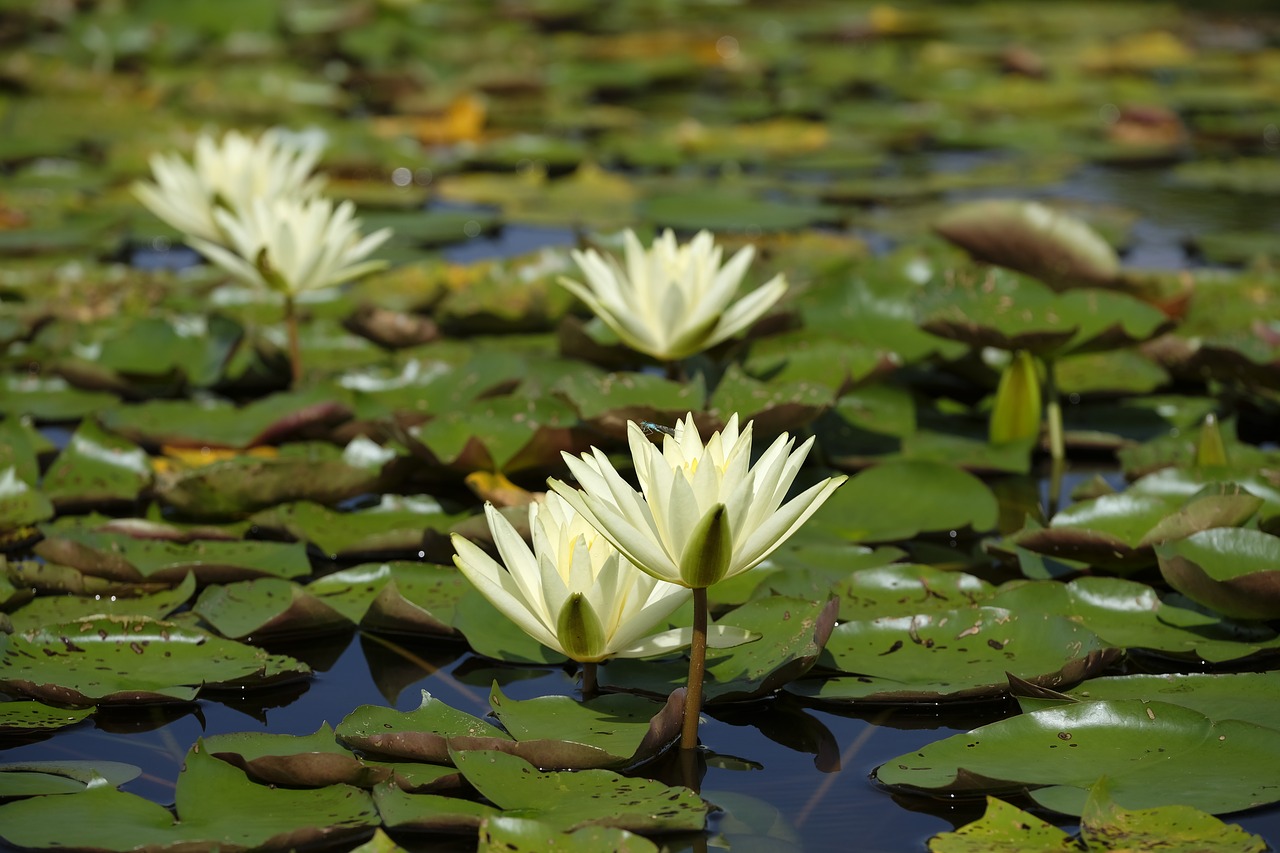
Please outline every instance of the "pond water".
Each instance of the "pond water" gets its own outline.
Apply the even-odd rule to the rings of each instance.
[[[1277,157],[1274,101],[1280,21],[1247,5],[1209,22],[1188,5],[1085,4],[1079,40],[1061,26],[1066,5],[1043,4],[1036,15],[974,6],[974,17],[922,3],[920,14],[879,4],[801,3],[794,18],[756,4],[676,9],[684,4],[625,4],[597,21],[554,3],[496,4],[484,14],[440,4],[295,3],[258,27],[280,43],[305,45],[295,56],[209,21],[181,21],[169,55],[141,4],[97,4],[117,21],[77,20],[74,11],[24,17],[0,42],[23,49],[1,70],[0,105],[16,131],[0,142],[1,212],[30,213],[30,233],[0,225],[8,268],[0,308],[46,300],[60,278],[39,265],[53,258],[83,263],[105,281],[115,274],[99,258],[127,258],[136,273],[186,269],[200,258],[170,235],[159,237],[125,187],[145,170],[142,151],[183,141],[204,121],[223,126],[320,123],[332,130],[336,187],[397,226],[393,257],[425,270],[439,293],[467,289],[439,270],[560,252],[628,224],[693,232],[704,221],[736,240],[759,239],[768,262],[788,256],[806,287],[824,280],[820,242],[789,256],[792,237],[833,238],[858,262],[883,260],[899,249],[935,252],[928,225],[947,206],[982,198],[1038,199],[1079,214],[1105,232],[1128,270],[1239,274],[1247,257],[1207,253],[1202,237],[1280,234],[1280,212],[1265,164],[1254,187],[1230,172],[1201,186],[1175,172],[1180,164]],[[1019,714],[1014,700],[833,710],[782,693],[760,701],[709,709],[702,729],[703,797],[722,808],[709,823],[733,850],[924,851],[929,837],[979,818],[982,800],[891,794],[870,777],[877,765],[957,733]],[[9,738],[3,761],[106,760],[137,765],[143,773],[121,789],[169,805],[187,752],[200,737],[247,731],[305,735],[365,704],[415,710],[426,692],[463,711],[483,717],[494,681],[513,699],[577,694],[576,675],[563,668],[502,665],[471,654],[464,643],[348,631],[268,647],[311,665],[315,677],[274,689],[205,692],[191,704],[107,709],[54,735]],[[121,396],[101,410],[141,406],[151,391],[61,364],[79,325],[125,321],[69,289],[54,295],[56,319],[6,338],[4,367],[13,375],[66,374]],[[1029,475],[987,477],[1004,485],[1000,535],[1016,530],[1027,503],[1064,507],[1097,477],[1119,492],[1128,482],[1108,447],[1076,449],[1056,495],[1041,464]],[[1168,103],[1187,120],[1178,144],[1125,165],[1103,144],[1123,101]],[[962,524],[896,538],[908,559],[1006,581],[1012,570],[986,553],[979,537]],[[1039,108],[999,59],[1018,39],[1044,45],[1048,60],[1082,72],[1041,78],[1062,108]],[[460,352],[472,331],[530,332],[500,312],[523,294],[499,293],[447,311]],[[271,64],[267,78],[293,93],[282,119],[275,100],[229,76],[226,91],[198,82],[228,64],[222,50]],[[1275,415],[1274,389],[1247,400],[1238,387],[1211,378],[1192,391],[1248,418],[1254,442]],[[100,97],[119,115],[142,117],[159,101],[165,123],[137,130],[111,125],[89,141],[64,129]],[[453,80],[490,98],[484,130],[440,120],[452,103],[423,81]],[[939,391],[961,431],[982,431],[980,407],[994,374]],[[1225,818],[1280,845],[1280,808],[1269,806]],[[559,356],[560,312],[530,306],[540,354]],[[1214,668],[1147,655],[1112,666],[1114,674]],[[473,837],[396,836],[409,849],[474,849]],[[39,433],[60,451],[70,444],[81,415],[39,423]],[[627,187],[569,184],[578,166],[599,161]],[[453,38],[418,40],[452,28],[467,32],[486,63],[479,72]],[[1047,129],[1073,159],[1069,169],[1035,171],[1064,150],[1027,144]],[[1251,259],[1262,290],[1273,289],[1274,244]],[[836,141],[815,152],[836,162],[800,163],[817,124]],[[347,33],[326,18],[347,5],[373,17]],[[452,468],[440,490],[472,512],[477,506]],[[802,209],[798,222],[761,229],[750,216],[773,216],[789,204]],[[71,193],[39,172],[43,158],[67,164]],[[261,306],[221,306],[247,327],[265,325]],[[326,383],[347,368],[336,345],[316,370]],[[162,311],[192,312],[200,299],[176,287]],[[1026,127],[1002,142],[993,116],[1005,109]],[[1247,124],[1220,137],[1194,123],[1235,117]],[[338,328],[348,305],[312,305],[316,318]],[[316,88],[305,98],[278,81],[301,71]],[[1074,832],[1079,822],[1047,812],[1025,798],[1018,804]],[[540,195],[529,192],[532,158],[549,167]],[[393,286],[386,291],[411,317],[429,314]],[[705,837],[667,838],[671,849],[707,850]],[[588,353],[615,367],[618,354],[596,340]],[[389,133],[377,121],[407,116],[415,121]],[[1075,393],[1065,398],[1068,425],[1083,408]],[[389,347],[373,356],[380,370],[401,356]],[[668,758],[646,772],[677,781]],[[520,472],[521,486],[541,488],[533,466]],[[365,509],[374,495],[337,503],[344,510]],[[110,226],[77,217],[105,207]],[[1185,59],[1160,34],[1201,52]],[[1181,376],[1161,387],[1181,394],[1192,382]],[[1266,669],[1266,658],[1220,669]],[[960,104],[950,86],[962,87],[976,106]],[[40,112],[54,101],[76,118]],[[1105,389],[1084,404],[1128,394]],[[500,355],[517,363],[529,356],[514,348]],[[559,292],[539,278],[530,292]],[[992,180],[980,175],[1009,166],[1018,167]],[[428,175],[417,187],[396,175]],[[191,396],[211,398],[212,379]],[[739,42],[752,62],[735,65]],[[699,47],[689,34],[719,36]],[[428,50],[438,66],[414,64]],[[431,231],[443,216],[453,231]]]

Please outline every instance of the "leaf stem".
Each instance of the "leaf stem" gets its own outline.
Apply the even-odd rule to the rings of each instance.
[[[302,373],[298,320],[295,302],[291,295],[286,295],[284,301],[284,316],[288,338],[288,345],[291,370],[291,387],[296,389],[299,385]]]
[[[692,640],[690,648],[690,662],[681,740],[681,748],[685,750],[695,749],[698,744],[698,726],[702,700],[707,642],[708,607],[707,588],[693,588],[694,618]]]
[[[1045,376],[1044,388],[1046,400],[1045,415],[1047,425],[1051,458],[1060,463],[1065,460],[1065,448],[1061,402],[1056,379],[1056,358],[1044,358]]]

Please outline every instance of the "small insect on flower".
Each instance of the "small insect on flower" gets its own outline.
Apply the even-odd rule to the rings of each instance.
[[[672,437],[676,434],[674,428],[647,421],[640,421],[639,425],[644,432],[648,434],[660,433]]]

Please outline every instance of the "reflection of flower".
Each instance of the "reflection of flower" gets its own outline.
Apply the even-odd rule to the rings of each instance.
[[[533,551],[504,517],[489,504],[484,507],[492,535],[505,568],[468,540],[455,534],[452,538],[457,553],[454,560],[459,569],[498,609],[537,641],[579,662],[597,662],[610,657],[640,657],[688,644],[688,629],[654,633],[655,628],[689,597],[689,591],[647,576],[621,556],[606,539],[555,494],[548,494],[545,503],[530,504],[529,515]]]
[[[580,458],[565,454],[566,462],[582,487],[581,491],[553,479],[549,484],[605,535],[626,557],[652,576],[690,588],[703,588],[753,568],[796,531],[847,478],[840,476],[826,479],[782,504],[812,444],[812,438],[792,452],[794,440],[783,434],[751,465],[751,422],[739,433],[736,414],[703,445],[690,413],[663,442],[660,451],[634,422],[628,424],[629,443],[641,491],[632,490],[598,448]]]
[[[254,199],[272,200],[278,198],[310,199],[318,195],[323,185],[322,177],[309,177],[320,155],[318,138],[288,136],[273,128],[254,140],[234,130],[226,133],[220,142],[206,133],[197,138],[192,165],[177,154],[155,154],[150,161],[155,183],[140,181],[134,184],[134,193],[156,216],[185,234],[224,245],[227,241],[214,215],[219,207],[235,212],[247,209]]]
[[[612,257],[606,259],[594,250],[572,252],[588,283],[562,278],[559,282],[580,298],[631,348],[668,362],[694,355],[748,328],[780,298],[788,286],[782,274],[730,305],[754,254],[753,246],[743,248],[721,267],[722,250],[707,231],[699,232],[691,242],[680,247],[669,229],[646,252],[632,230],[625,231],[625,269]]]
[[[292,297],[304,292],[336,285],[351,280],[383,266],[381,261],[361,261],[390,236],[390,229],[384,229],[361,238],[353,204],[347,200],[335,208],[329,199],[276,198],[272,200],[258,199],[236,213],[221,209],[215,210],[214,217],[220,229],[226,236],[226,248],[213,242],[192,237],[190,243],[211,261],[246,282],[266,287]]]

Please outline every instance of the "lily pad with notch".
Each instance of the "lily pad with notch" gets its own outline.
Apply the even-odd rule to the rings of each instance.
[[[998,697],[1008,693],[1007,672],[1016,672],[1023,680],[1052,687],[1077,682],[1099,672],[1119,657],[1119,651],[1108,647],[1091,631],[1068,618],[1040,613],[1025,614],[986,604],[954,610],[844,622],[833,631],[820,665],[845,674],[819,682],[799,681],[787,686],[790,693],[822,702],[910,703]]]
[[[7,692],[74,706],[191,702],[201,689],[223,687],[254,688],[307,678],[311,670],[298,661],[171,623],[135,616],[93,618],[57,625],[50,625],[18,634],[0,636],[0,684]]]
[[[307,588],[312,595],[367,631],[418,636],[457,637],[455,614],[458,602],[470,586],[454,567],[404,561],[378,564],[363,564],[329,574],[310,583]]]
[[[289,789],[256,784],[247,779],[242,771],[205,753],[200,743],[189,753],[175,791],[177,818],[165,807],[106,785],[68,796],[37,797],[0,806],[0,832],[11,844],[35,848],[67,846],[96,851],[130,851],[142,846],[169,848],[176,846],[216,847],[226,850],[284,850],[312,844],[335,844],[366,836],[378,822],[378,816],[367,793],[343,784],[317,789]]]
[[[370,705],[355,709],[336,729],[341,743],[370,754],[398,760],[448,764],[459,751],[495,750],[521,757],[543,768],[623,768],[639,764],[657,755],[678,737],[682,716],[683,692],[672,693],[664,705],[639,697],[620,694],[606,695],[579,702],[564,696],[544,696],[522,701],[508,699],[495,684],[490,693],[490,703],[502,729],[452,708],[424,691],[422,705],[410,713]]]
[[[901,793],[962,795],[1028,793],[1040,806],[1075,816],[1084,811],[1090,788],[1104,775],[1111,780],[1114,800],[1125,808],[1138,809],[1177,804],[1193,806],[1216,815],[1280,801],[1280,789],[1274,783],[1273,769],[1280,757],[1280,730],[1231,719],[1212,719],[1195,710],[1161,701],[1123,699],[1080,702],[1026,713],[953,736],[890,760],[874,771],[878,781]]]
[[[1280,549],[1280,538],[1262,531],[1244,528],[1221,527],[1203,530],[1181,540],[1162,543],[1156,550],[1161,573],[1169,584],[1192,600],[1232,618],[1250,620],[1268,620],[1280,618]]]

